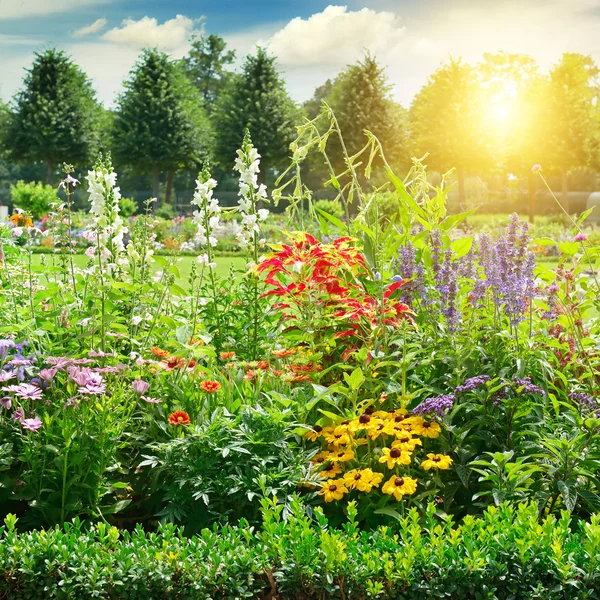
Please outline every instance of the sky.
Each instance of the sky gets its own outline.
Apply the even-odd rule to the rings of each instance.
[[[285,78],[291,98],[300,102],[311,97],[315,88],[360,58],[367,49],[386,67],[396,100],[407,106],[431,73],[451,56],[475,63],[482,59],[483,53],[501,51],[527,53],[535,58],[543,69],[548,69],[565,51],[591,54],[600,64],[600,0],[376,0],[369,2],[349,0],[343,5],[316,0],[0,0],[0,99],[8,101],[18,89],[35,53],[54,46],[64,50],[80,65],[92,80],[99,99],[108,107],[112,106],[141,49],[156,46],[178,59],[188,53],[190,36],[203,32],[220,34],[237,53],[237,65],[258,45],[264,46],[278,58],[278,66]]]

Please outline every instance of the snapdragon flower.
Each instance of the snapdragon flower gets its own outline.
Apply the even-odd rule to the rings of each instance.
[[[257,209],[258,201],[267,199],[267,187],[263,184],[258,184],[258,176],[260,169],[260,155],[253,145],[248,131],[246,130],[242,146],[237,152],[238,156],[235,161],[234,169],[240,173],[239,182],[239,198],[238,202],[239,212],[242,218],[240,229],[236,235],[242,249],[246,249],[252,243],[258,243],[260,231],[260,223],[265,221],[268,217],[269,213],[268,209],[263,208]]]
[[[221,211],[218,200],[213,197],[213,191],[217,184],[217,181],[211,177],[207,168],[205,167],[196,181],[196,189],[191,203],[199,208],[193,212],[193,219],[197,227],[197,235],[198,243],[203,247],[208,246],[215,247],[218,241],[214,235],[215,230],[219,227],[219,215]]]
[[[124,259],[122,255],[125,249],[123,238],[127,231],[120,216],[119,201],[121,197],[120,190],[116,185],[117,175],[114,171],[109,159],[105,161],[98,161],[94,169],[87,173],[89,198],[91,204],[90,212],[94,217],[94,237],[105,252],[101,253],[111,258],[116,264],[123,264]],[[88,235],[88,240],[93,236]]]

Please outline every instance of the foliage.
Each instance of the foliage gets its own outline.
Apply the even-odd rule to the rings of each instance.
[[[50,49],[42,53],[38,53],[24,81],[23,87],[14,98],[8,124],[5,131],[6,145],[13,159],[21,161],[43,161],[47,166],[48,183],[52,183],[56,167],[62,162],[71,161],[88,164],[99,148],[101,111],[90,81],[77,65],[62,51]]]
[[[572,523],[567,513],[538,522],[536,505],[505,505],[489,509],[479,518],[467,518],[462,525],[435,519],[435,506],[430,504],[422,517],[413,509],[393,527],[384,527],[369,533],[360,533],[355,522],[355,509],[349,506],[348,519],[341,531],[330,529],[326,518],[318,511],[314,522],[295,499],[288,514],[264,501],[262,528],[228,527],[218,530],[204,530],[190,539],[171,524],[161,525],[156,533],[148,533],[138,527],[130,533],[99,523],[85,531],[79,521],[45,531],[18,534],[14,515],[8,515],[2,528],[0,593],[13,598],[122,597],[125,589],[128,598],[196,598],[269,597],[302,599],[315,598],[416,598],[451,595],[462,598],[543,598],[551,600],[596,598],[600,528],[598,517],[578,526]]]
[[[154,196],[158,197],[158,172],[164,170],[177,170],[183,167],[195,166],[207,158],[211,142],[211,131],[198,92],[187,79],[178,65],[169,60],[168,56],[155,50],[145,50],[124,84],[125,90],[118,98],[114,124],[114,157],[123,164],[130,165],[145,173],[153,172],[154,181]]]
[[[45,216],[58,201],[56,190],[53,186],[41,183],[19,181],[10,187],[11,201],[14,206],[30,213],[34,219],[40,219]]]
[[[222,167],[229,169],[244,134],[245,128],[249,130],[250,135],[263,160],[263,170],[280,167],[287,160],[289,144],[294,136],[296,122],[299,116],[296,106],[288,96],[283,79],[276,70],[275,58],[268,55],[266,49],[258,48],[256,55],[247,55],[241,73],[233,79],[231,86],[221,95],[215,121],[215,127],[219,134],[217,138],[217,155]]]

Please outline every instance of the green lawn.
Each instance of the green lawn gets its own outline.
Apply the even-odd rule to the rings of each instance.
[[[238,256],[220,256],[215,259],[217,266],[216,271],[217,277],[222,278],[228,277],[231,265],[236,269],[241,270],[245,269],[246,258]],[[175,263],[180,271],[180,283],[184,283],[188,280],[191,270],[192,265],[196,260],[196,256],[183,256],[175,259]],[[47,260],[48,264],[52,264],[54,260],[58,264],[58,257],[51,254],[34,254],[32,258],[33,264],[40,264],[43,256]],[[84,255],[74,255],[74,261],[77,267],[84,268],[88,263],[89,259]],[[153,269],[158,270],[161,268],[155,264]]]

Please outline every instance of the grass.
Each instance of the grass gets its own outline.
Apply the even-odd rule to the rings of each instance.
[[[217,263],[216,274],[218,278],[228,278],[231,266],[237,271],[245,270],[246,258],[239,256],[223,256],[215,258],[215,262]],[[192,265],[196,260],[196,256],[183,256],[181,257],[173,257],[180,273],[179,283],[186,283],[191,272]],[[32,257],[32,264],[37,265],[41,264],[44,257],[48,264],[58,264],[58,256],[50,254],[34,254]],[[84,268],[87,266],[90,259],[83,254],[74,255],[74,262],[77,267]],[[159,266],[155,264],[153,269],[160,270]]]

